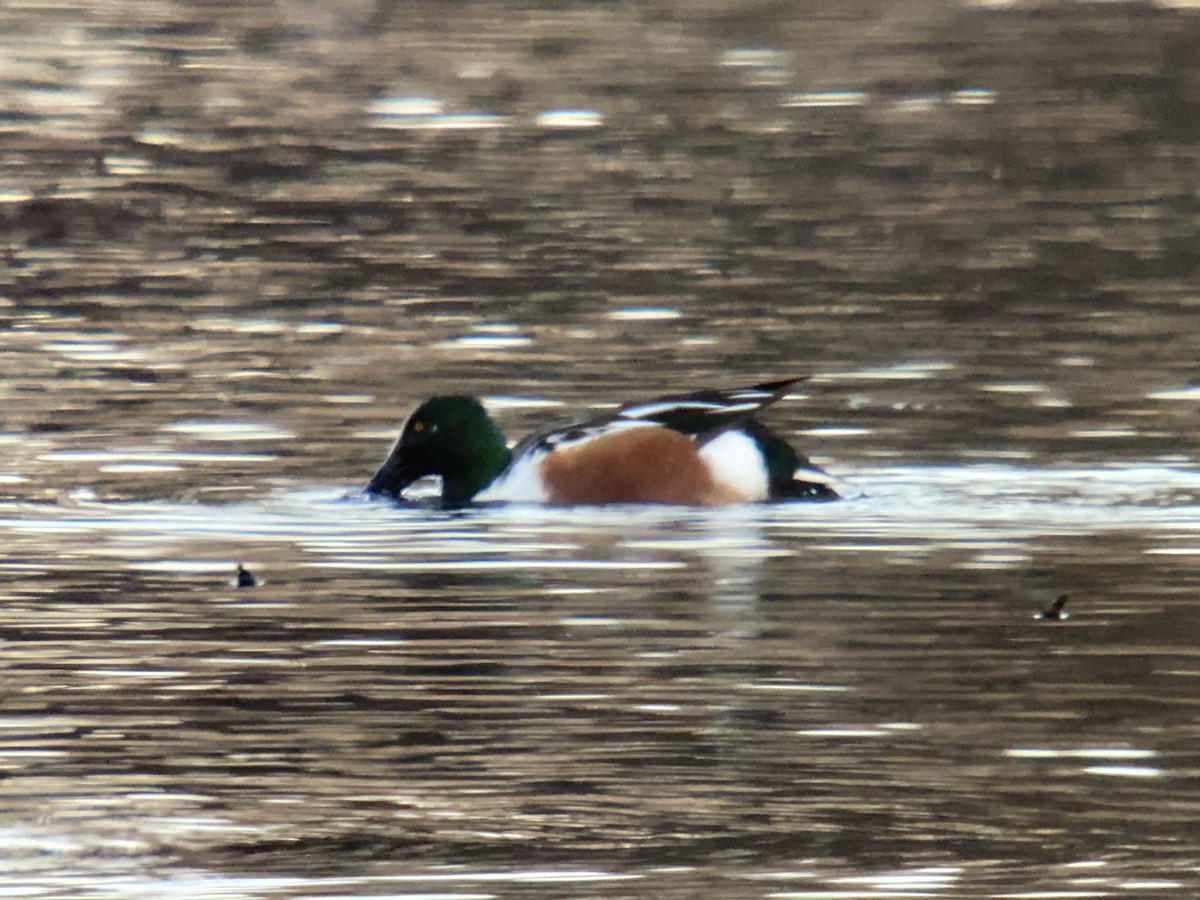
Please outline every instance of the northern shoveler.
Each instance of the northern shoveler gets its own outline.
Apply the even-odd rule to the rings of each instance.
[[[778,500],[839,500],[828,476],[752,415],[783,397],[799,378],[726,390],[709,390],[625,405],[608,415],[530,435],[510,450],[496,425],[476,398],[456,395],[435,397],[421,404],[407,419],[390,454],[364,489],[368,495],[399,498],[403,490],[423,475],[439,475],[442,480],[441,506],[455,509],[476,500],[569,505],[647,503],[703,506]]]

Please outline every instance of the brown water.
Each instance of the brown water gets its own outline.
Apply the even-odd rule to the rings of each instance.
[[[0,896],[110,898],[575,898],[1188,897],[1200,894],[1200,600],[1200,479],[1197,437],[1200,14],[1180,4],[731,3],[152,3],[4,4],[0,13],[0,638]],[[355,497],[414,402],[447,389],[482,394],[511,436],[625,399],[798,374],[813,377],[766,418],[848,484],[847,503],[719,510],[491,508],[451,514],[395,507]],[[1070,619],[1035,621],[1033,613],[1064,592]],[[231,584],[238,561],[264,580],[252,589]]]

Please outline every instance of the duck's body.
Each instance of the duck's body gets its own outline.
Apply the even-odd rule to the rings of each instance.
[[[623,406],[609,415],[531,435],[510,451],[492,420],[476,399],[460,396],[437,397],[423,404],[408,418],[390,455],[366,487],[367,494],[398,498],[405,487],[426,474],[442,476],[442,506],[459,507],[474,500],[569,505],[623,503],[650,503],[707,506],[776,500],[838,500],[827,475],[793,450],[786,441],[750,417],[783,396],[800,378],[738,389],[702,391]]]

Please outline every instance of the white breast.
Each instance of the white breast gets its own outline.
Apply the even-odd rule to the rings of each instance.
[[[544,504],[548,501],[549,496],[539,471],[538,460],[545,454],[536,453],[521,456],[495,481],[477,495],[474,500],[481,502],[531,503]]]

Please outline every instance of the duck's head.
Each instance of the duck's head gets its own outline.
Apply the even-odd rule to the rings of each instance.
[[[478,400],[464,396],[440,396],[426,401],[409,416],[393,449],[365,488],[367,494],[399,498],[402,491],[416,480],[427,475],[436,475],[442,478],[442,504],[446,507],[462,506],[497,477],[509,463],[510,455],[502,435]]]

